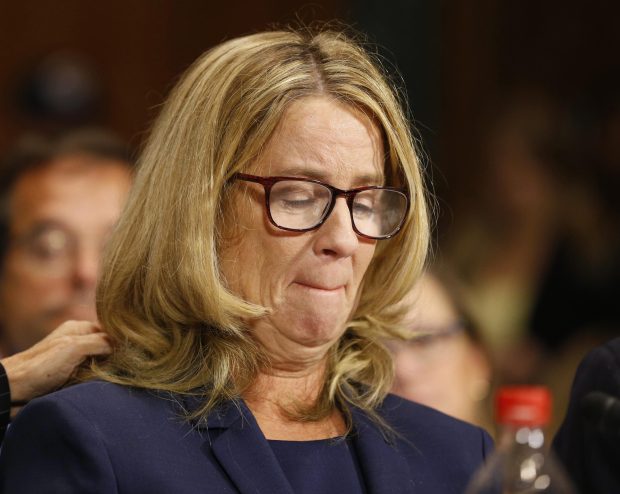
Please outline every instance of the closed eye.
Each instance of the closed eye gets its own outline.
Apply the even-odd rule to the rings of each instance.
[[[293,209],[299,209],[308,208],[314,206],[316,200],[312,198],[302,199],[288,199],[282,198],[279,202],[282,207]]]
[[[374,213],[374,209],[372,206],[360,203],[355,202],[353,205],[353,213],[356,217],[361,218],[365,218],[370,216]]]

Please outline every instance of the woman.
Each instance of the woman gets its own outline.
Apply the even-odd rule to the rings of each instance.
[[[170,96],[145,148],[134,190],[107,254],[98,295],[100,319],[116,349],[111,357],[93,368],[101,379],[72,387],[27,406],[6,436],[0,467],[4,492],[232,493],[353,492],[461,492],[472,470],[483,460],[490,439],[480,430],[386,394],[392,374],[391,358],[380,342],[400,315],[393,308],[409,289],[423,266],[429,233],[421,173],[406,119],[391,89],[367,53],[340,33],[269,32],[231,40],[209,51],[191,67]]]
[[[490,430],[492,425],[487,398],[490,392],[492,372],[490,360],[474,324],[464,314],[455,289],[446,278],[427,271],[404,301],[408,311],[403,320],[416,337],[408,341],[395,341],[388,343],[395,360],[395,376],[392,392],[404,398],[430,406],[457,418],[482,426]]]

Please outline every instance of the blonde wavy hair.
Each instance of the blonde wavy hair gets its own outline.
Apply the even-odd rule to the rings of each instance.
[[[380,241],[365,276],[357,309],[342,339],[330,350],[325,382],[318,400],[312,407],[289,411],[298,420],[318,420],[339,406],[350,423],[349,405],[358,407],[372,414],[390,388],[393,372],[391,358],[380,341],[399,334],[399,302],[415,283],[425,263],[429,234],[429,222],[421,167],[408,121],[397,92],[383,74],[378,58],[342,32],[330,30],[291,30],[258,33],[228,41],[206,52],[191,66],[173,90],[155,123],[139,163],[139,170],[126,208],[108,245],[97,295],[97,312],[116,349],[108,359],[92,364],[90,375],[123,385],[203,396],[203,406],[196,415],[204,417],[222,401],[240,398],[267,360],[252,338],[246,321],[263,316],[270,308],[254,306],[229,291],[219,268],[218,251],[226,228],[235,220],[227,204],[231,197],[229,184],[232,174],[249,168],[271,136],[290,102],[308,95],[326,95],[365,111],[382,131],[386,149],[385,174],[388,185],[407,187],[413,202],[401,232],[392,239]]]

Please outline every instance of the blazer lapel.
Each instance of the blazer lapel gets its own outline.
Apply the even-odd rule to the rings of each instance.
[[[210,414],[205,424],[197,424],[198,428],[207,429],[206,433],[210,439],[212,452],[221,466],[226,472],[241,494],[294,494],[291,486],[284,474],[277,459],[252,414],[243,401],[230,402]]]
[[[243,401],[229,402],[211,413],[205,421],[194,425],[205,432],[212,451],[215,457],[241,494],[294,494],[292,488],[280,466],[278,461],[252,414]],[[354,431],[353,439],[368,494],[410,494],[415,491],[413,477],[408,464],[404,457],[398,450],[396,445],[387,441],[376,424],[361,410],[353,408],[352,412]],[[190,398],[185,398],[186,410],[194,411],[200,402]]]
[[[378,426],[360,409],[353,408],[352,413],[354,425],[354,434],[353,438],[368,494],[410,494],[415,491],[413,478],[408,464],[404,457],[398,450],[396,444],[389,443],[382,434]]]

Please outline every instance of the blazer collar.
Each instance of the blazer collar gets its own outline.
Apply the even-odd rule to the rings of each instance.
[[[295,494],[270,446],[260,429],[253,415],[243,400],[229,401],[211,412],[205,421],[200,421],[195,424],[196,428],[206,431],[214,455],[240,492],[244,494]],[[388,441],[379,428],[362,410],[352,408],[353,430],[353,440],[368,494],[402,494],[414,492],[412,475],[406,460],[397,448],[396,441]],[[185,399],[186,408],[191,414],[200,404],[199,398],[190,397]]]
[[[360,409],[353,407],[351,411],[354,425],[353,439],[368,494],[402,494],[415,492],[412,474],[403,453],[398,450],[397,441],[388,439],[376,423],[372,421],[368,415]]]
[[[294,494],[293,490],[284,473],[268,442],[259,427],[253,415],[243,400],[228,401],[211,412],[205,421],[196,421],[195,427],[206,432],[213,454],[241,494]],[[200,404],[199,398],[195,397],[185,398],[186,408],[190,413],[196,411]]]

